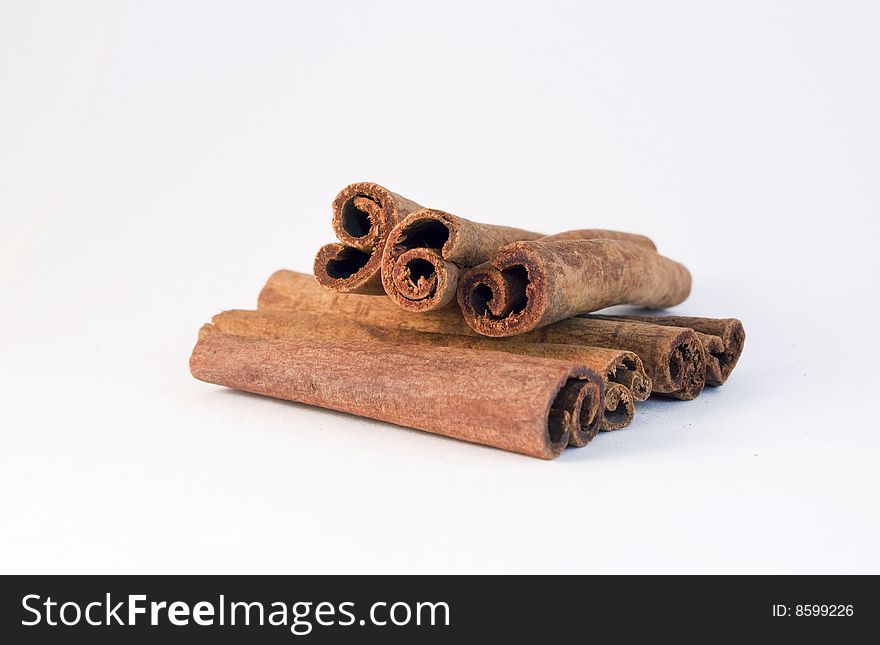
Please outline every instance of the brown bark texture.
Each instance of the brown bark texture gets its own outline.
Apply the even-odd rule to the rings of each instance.
[[[456,305],[442,310],[415,315],[398,307],[387,298],[379,298],[369,295],[338,293],[320,288],[312,275],[280,269],[271,276],[261,291],[258,300],[258,308],[262,310],[280,310],[324,313],[371,325],[447,333],[476,335],[465,322]]]
[[[661,309],[679,304],[690,294],[691,276],[684,266],[660,255],[646,246],[626,241],[593,239],[519,242],[501,248],[491,260],[470,270],[461,278],[457,298],[465,320],[475,331],[488,336],[511,336],[527,332],[570,317],[615,305],[627,304]]]
[[[558,322],[511,339],[529,343],[548,343],[624,350],[638,355],[650,380],[653,393],[686,400],[695,398],[703,389],[705,382],[705,353],[695,333],[691,329],[601,319],[597,317],[577,317]],[[282,270],[272,275],[259,296],[259,310],[300,311],[336,316],[375,326],[441,333],[477,336],[464,322],[459,312],[451,310],[414,315],[397,307],[387,299],[365,296],[333,293],[317,287],[312,277],[306,274]]]
[[[314,273],[319,285],[337,292],[380,295],[384,293],[381,282],[381,257],[387,238],[393,227],[408,214],[421,208],[420,205],[377,184],[369,182],[357,182],[349,185],[342,189],[332,203],[332,226],[339,242],[325,245],[317,252],[314,264]]]
[[[399,306],[412,312],[424,312],[443,308],[454,301],[462,270],[486,262],[501,247],[516,241],[539,239],[542,234],[504,226],[481,224],[435,209],[421,209],[406,216],[392,231],[385,246],[382,262],[382,281],[385,292]]]
[[[657,250],[655,243],[648,237],[638,234],[605,229],[576,229],[545,236],[540,240],[545,241],[576,240],[603,239],[623,241],[627,241],[655,251]]]
[[[530,341],[520,336],[511,338],[491,338],[480,336],[468,327],[457,312],[447,310],[416,315],[403,311],[384,299],[367,296],[333,294],[316,286],[310,275],[280,270],[271,276],[259,298],[259,312],[287,312],[295,317],[286,319],[282,316],[260,318],[252,312],[225,312],[224,324],[265,329],[265,334],[286,333],[285,329],[314,329],[326,334],[364,334],[357,326],[367,326],[389,330],[383,333],[378,330],[370,330],[371,337],[389,341],[501,351],[558,358],[582,363],[610,382],[620,383],[631,390],[636,401],[646,400],[652,391],[652,382],[640,357],[627,349],[591,346],[580,341],[572,335],[573,342],[549,343],[545,340]],[[334,321],[330,318],[342,318],[349,322]],[[538,331],[535,338],[543,338]],[[223,329],[235,333],[234,329]]]
[[[618,315],[620,316],[595,316],[599,318],[689,328],[695,331],[706,349],[707,363],[706,385],[719,386],[724,384],[737,364],[744,348],[745,332],[742,322],[735,318],[719,318],[680,316]]]
[[[567,319],[517,337],[526,342],[546,342],[564,344],[576,344],[625,350],[638,354],[653,385],[653,393],[685,400],[691,400],[700,394],[704,388],[706,375],[706,360],[705,351],[696,333],[690,329],[628,321],[610,320],[592,316]]]
[[[506,339],[493,339],[378,327],[321,314],[300,312],[230,310],[215,315],[212,320],[214,327],[221,332],[236,335],[288,340],[337,339],[367,344],[374,343],[386,343],[400,345],[447,347],[493,352],[499,351],[514,354],[562,360],[587,367],[590,371],[579,385],[579,394],[583,400],[582,412],[571,433],[570,445],[583,446],[599,431],[604,407],[604,392],[609,379],[646,386],[650,392],[650,381],[644,373],[639,360],[634,354],[617,350],[545,343],[510,342]]]
[[[556,458],[568,443],[573,425],[581,418],[580,398],[569,393],[589,374],[589,370],[569,362],[501,353],[438,347],[417,347],[375,342],[366,344],[335,339],[278,340],[224,334],[211,325],[204,325],[190,359],[191,374],[199,380],[277,398],[328,408],[545,459]]]

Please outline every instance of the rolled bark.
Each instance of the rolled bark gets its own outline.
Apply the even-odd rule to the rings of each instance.
[[[612,383],[606,388],[605,403],[600,429],[605,432],[624,428],[630,425],[634,417],[634,406],[632,392],[624,386],[617,383]]]
[[[651,393],[652,383],[639,356],[629,351],[604,347],[592,347],[579,342],[568,343],[528,342],[519,337],[509,338],[489,338],[478,335],[465,325],[460,316],[437,312],[416,316],[403,313],[385,301],[367,296],[341,296],[346,307],[341,307],[333,295],[316,287],[305,275],[292,272],[278,272],[271,277],[260,298],[260,312],[231,311],[215,316],[214,321],[224,332],[254,334],[283,338],[293,333],[382,340],[382,341],[499,351],[567,360],[584,364],[602,377],[605,382],[619,383],[630,389],[636,401],[645,401]]]
[[[625,350],[638,354],[653,385],[652,393],[690,401],[700,394],[705,386],[706,372],[706,360],[705,351],[696,333],[692,329],[629,321],[613,320],[590,316],[571,318],[517,337],[525,342],[544,342],[564,344],[576,344]]]
[[[235,335],[287,340],[338,339],[366,344],[383,343],[402,345],[445,347],[507,353],[562,360],[587,367],[590,371],[585,373],[583,381],[577,382],[576,395],[581,399],[580,412],[571,421],[572,428],[570,445],[583,446],[599,431],[604,409],[604,393],[609,377],[626,383],[633,382],[650,390],[650,382],[644,372],[638,357],[631,353],[614,350],[545,343],[511,342],[507,339],[493,339],[397,329],[368,325],[323,314],[301,312],[231,310],[215,315],[211,321],[219,332]]]
[[[556,360],[450,348],[401,346],[385,343],[361,343],[339,340],[275,340],[225,334],[206,324],[189,360],[192,375],[199,380],[268,396],[328,408],[546,459],[556,458],[569,442],[571,421],[581,413],[560,397],[587,374],[586,368]]]
[[[660,255],[645,246],[625,241],[596,239],[518,242],[500,249],[490,261],[468,271],[459,281],[458,302],[468,326],[483,335],[499,337],[521,334],[570,317],[615,305],[627,304],[655,308],[670,307],[681,303],[690,294],[691,276],[684,266]]]
[[[385,292],[400,307],[413,312],[425,312],[443,308],[454,301],[462,270],[486,262],[500,248],[512,242],[539,239],[542,234],[504,226],[481,224],[438,210],[422,209],[407,215],[392,231],[385,246],[382,262],[382,282]]]
[[[707,369],[706,384],[710,386],[719,386],[724,384],[735,367],[744,348],[745,332],[742,322],[735,318],[720,318],[677,316],[621,315],[623,316],[594,316],[600,318],[689,328],[695,331],[703,344],[707,354]]]
[[[548,343],[628,351],[637,355],[642,364],[634,372],[644,369],[650,379],[651,392],[687,400],[695,397],[702,391],[705,380],[705,356],[699,341],[692,330],[661,327],[645,330],[635,323],[605,321],[595,318],[578,317],[562,321],[508,340],[527,343]],[[308,312],[343,318],[372,326],[479,337],[464,321],[457,311],[449,310],[413,315],[399,308],[386,299],[367,296],[336,294],[317,287],[312,276],[282,269],[271,276],[260,294],[258,307],[262,311],[291,311]],[[639,392],[639,386],[622,381],[625,385]],[[604,369],[597,365],[600,375]]]
[[[317,253],[314,264],[314,275],[320,285],[336,292],[381,295],[383,291],[380,274],[382,253],[388,236],[394,226],[408,214],[421,208],[420,205],[377,184],[369,182],[359,182],[345,186],[332,202],[333,217],[331,225],[340,242],[324,245]]]

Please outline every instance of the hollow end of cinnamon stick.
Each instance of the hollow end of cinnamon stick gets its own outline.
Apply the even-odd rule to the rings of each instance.
[[[344,187],[332,201],[332,227],[339,241],[346,245],[365,252],[370,252],[383,242],[392,228],[401,216],[398,210],[398,196],[382,186],[371,182],[357,182]]]
[[[620,384],[630,391],[632,398],[636,401],[644,401],[650,396],[652,389],[651,379],[646,375],[642,361],[636,353],[621,351],[607,369],[608,381]]]
[[[520,240],[539,239],[541,234],[509,227],[477,223],[436,209],[421,209],[408,215],[391,230],[383,255],[382,266],[383,287],[391,299],[402,308],[415,312],[431,311],[445,307],[455,299],[461,273],[464,269],[486,261],[502,246]]]
[[[323,246],[316,255],[314,265],[314,274],[318,284],[328,289],[344,293],[372,294],[377,295],[383,293],[380,274],[382,252],[391,229],[407,214],[422,207],[416,203],[371,182],[359,182],[348,185],[341,190],[332,203],[332,226],[339,242]]]
[[[313,270],[315,279],[320,286],[337,292],[368,295],[384,295],[380,277],[381,255],[377,252],[365,252],[353,247],[338,243],[329,243],[320,248],[316,255]]]
[[[696,333],[689,329],[682,329],[681,333],[671,347],[666,359],[666,368],[669,380],[674,384],[675,389],[668,391],[654,391],[658,394],[681,400],[694,400],[703,390],[706,383],[706,355],[705,350]]]
[[[529,248],[519,244],[513,244],[500,250],[491,261],[471,269],[461,278],[458,293],[458,302],[467,324],[478,333],[493,337],[511,336],[530,331],[538,326],[547,308],[548,298],[546,269],[540,255],[530,252]]]
[[[602,415],[601,431],[610,431],[624,428],[630,425],[634,417],[634,404],[632,394],[629,389],[622,385],[613,382],[606,389],[604,411]]]
[[[568,445],[576,447],[583,447],[593,439],[600,429],[602,417],[602,407],[604,403],[604,382],[593,373],[587,379],[577,380],[571,378],[560,391],[553,403],[550,414],[551,424],[554,428],[568,427]]]

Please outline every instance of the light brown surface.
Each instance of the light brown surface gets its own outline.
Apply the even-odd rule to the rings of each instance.
[[[368,295],[337,293],[319,287],[312,275],[291,271],[281,270],[274,273],[260,292],[257,308],[263,310],[280,310],[324,313],[367,324],[435,332],[475,335],[465,322],[457,306],[453,305],[444,310],[415,315],[398,307],[387,298]]]
[[[314,273],[319,284],[325,288],[340,292],[379,295],[383,293],[380,275],[382,253],[388,236],[394,226],[409,213],[421,209],[420,205],[377,184],[370,182],[359,182],[345,186],[332,202],[332,227],[340,242],[325,245],[317,252],[314,264]]]
[[[554,344],[545,341],[527,342],[521,337],[505,338],[491,338],[480,336],[471,330],[455,312],[447,311],[414,315],[397,308],[386,300],[365,296],[333,294],[320,289],[305,274],[283,271],[272,275],[260,297],[260,313],[286,312],[292,316],[260,317],[257,312],[237,311],[222,314],[213,321],[231,333],[248,329],[262,329],[264,335],[282,337],[289,333],[348,334],[352,337],[375,338],[387,341],[501,351],[569,360],[584,364],[608,381],[620,383],[631,389],[635,400],[644,401],[651,392],[652,384],[641,360],[636,354],[625,350],[589,346],[579,342]],[[364,325],[393,331],[364,330]],[[348,322],[330,322],[329,317],[342,318]]]
[[[680,303],[690,294],[691,276],[684,266],[660,255],[645,246],[625,241],[596,239],[518,242],[498,250],[492,260],[468,271],[460,280],[457,300],[468,325],[479,333],[489,336],[511,336],[527,332],[570,317],[615,305],[625,304],[657,308],[669,307]]]
[[[702,391],[705,383],[705,353],[695,333],[689,329],[653,325],[647,326],[625,321],[611,321],[592,316],[567,319],[511,339],[529,343],[547,343],[616,349],[635,353],[639,357],[656,393],[686,400],[694,398]],[[340,317],[376,326],[476,336],[455,309],[416,315],[402,310],[386,299],[367,296],[337,294],[318,288],[310,275],[289,271],[278,271],[270,277],[260,295],[259,306],[260,310],[303,311]]]
[[[588,370],[564,361],[473,350],[330,340],[279,340],[223,334],[211,325],[204,325],[189,362],[193,377],[207,382],[282,399],[319,406],[546,459],[555,458],[569,442],[571,423],[558,423],[559,418],[577,419],[582,411],[568,408],[556,398],[564,387],[584,378]]]
[[[540,239],[544,241],[575,240],[604,239],[626,241],[636,244],[655,251],[657,250],[656,246],[651,239],[643,235],[612,230],[604,229],[576,229],[562,232],[546,236]]]
[[[306,340],[311,339],[339,339],[367,344],[376,342],[398,345],[445,347],[507,353],[562,360],[585,366],[590,370],[584,376],[592,385],[586,389],[587,383],[583,384],[581,395],[587,401],[580,419],[584,425],[576,424],[570,441],[571,445],[585,445],[598,430],[601,421],[596,414],[604,407],[604,390],[608,377],[645,384],[650,392],[650,382],[640,367],[640,363],[635,355],[614,350],[542,343],[510,342],[506,339],[491,339],[378,327],[316,313],[289,311],[267,311],[229,310],[213,316],[212,322],[218,331],[228,334],[276,339]]]

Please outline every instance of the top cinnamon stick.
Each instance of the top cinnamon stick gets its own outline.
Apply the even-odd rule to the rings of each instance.
[[[377,184],[369,182],[357,182],[349,185],[342,189],[333,201],[332,206],[333,213],[332,226],[340,242],[326,245],[319,250],[315,258],[314,273],[319,284],[331,290],[345,293],[384,294],[380,279],[381,257],[388,235],[394,226],[408,214],[421,208],[420,205]]]
[[[570,317],[615,305],[626,304],[657,308],[673,307],[686,299],[691,289],[691,275],[684,266],[660,255],[644,245],[628,240],[543,240],[515,243],[500,249],[490,261],[470,270],[460,281],[458,301],[466,321],[473,330],[488,336],[510,336],[527,332]]]

